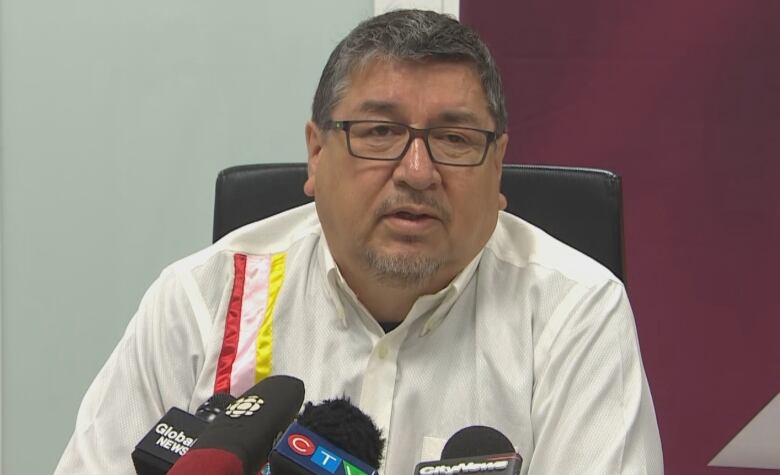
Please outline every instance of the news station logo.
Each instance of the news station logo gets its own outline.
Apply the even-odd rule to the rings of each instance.
[[[256,395],[248,395],[250,396],[245,396],[238,399],[227,407],[225,413],[228,417],[235,418],[246,416],[251,416],[261,409],[264,403],[263,399]]]
[[[377,469],[332,443],[325,438],[303,426],[297,422],[293,422],[278,440],[269,457],[272,461],[271,465],[278,463],[280,467],[288,467],[292,464],[301,467],[304,471],[293,471],[289,473],[309,473],[343,475],[378,475]]]
[[[420,475],[482,474],[499,475],[515,475],[519,474],[522,464],[522,459],[517,453],[506,453],[481,456],[442,460],[429,462],[422,462],[415,467],[415,474]]]
[[[312,462],[330,473],[335,474],[340,467],[343,467],[343,473],[346,475],[370,475],[364,471],[340,457],[336,453],[314,443],[311,438],[299,433],[293,433],[287,436],[287,443],[290,449],[297,454],[303,457],[307,457]]]

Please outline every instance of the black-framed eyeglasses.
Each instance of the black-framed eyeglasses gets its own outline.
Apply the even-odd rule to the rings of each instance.
[[[497,134],[491,131],[462,127],[436,127],[420,129],[403,124],[389,121],[347,120],[345,121],[332,121],[328,124],[333,128],[342,130],[346,133],[348,149],[351,155],[361,159],[390,161],[399,160],[404,156],[413,140],[419,137],[423,140],[430,158],[435,163],[453,166],[478,166],[484,162],[490,144],[496,141]]]

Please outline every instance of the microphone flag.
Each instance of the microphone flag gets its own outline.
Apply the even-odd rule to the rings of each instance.
[[[285,467],[284,473],[291,473],[333,475],[378,475],[377,470],[361,460],[341,449],[316,433],[295,422],[285,432],[279,439],[269,458],[272,469],[271,473],[281,473],[276,467]]]
[[[521,457],[515,453],[506,453],[472,457],[446,459],[428,462],[422,462],[415,467],[415,474],[422,475],[478,474],[503,475],[515,475],[519,474],[522,461]]]

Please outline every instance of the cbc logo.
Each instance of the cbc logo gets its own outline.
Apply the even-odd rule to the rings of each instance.
[[[242,397],[229,405],[225,413],[228,416],[232,418],[238,418],[244,416],[251,416],[261,409],[264,403],[263,399],[256,395],[250,395],[248,396]]]

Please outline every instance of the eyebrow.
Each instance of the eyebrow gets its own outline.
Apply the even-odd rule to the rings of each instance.
[[[398,107],[395,103],[384,101],[378,101],[370,100],[362,103],[359,108],[360,112],[383,114],[390,114],[398,111]]]
[[[464,125],[476,126],[480,123],[478,117],[474,113],[466,111],[444,111],[438,115],[437,120],[445,124]]]
[[[476,126],[481,123],[476,114],[469,111],[462,111],[450,110],[439,113],[434,122],[439,125],[455,125]],[[360,104],[358,111],[366,113],[371,113],[390,116],[396,116],[400,111],[399,107],[395,102],[372,100],[368,100]]]

